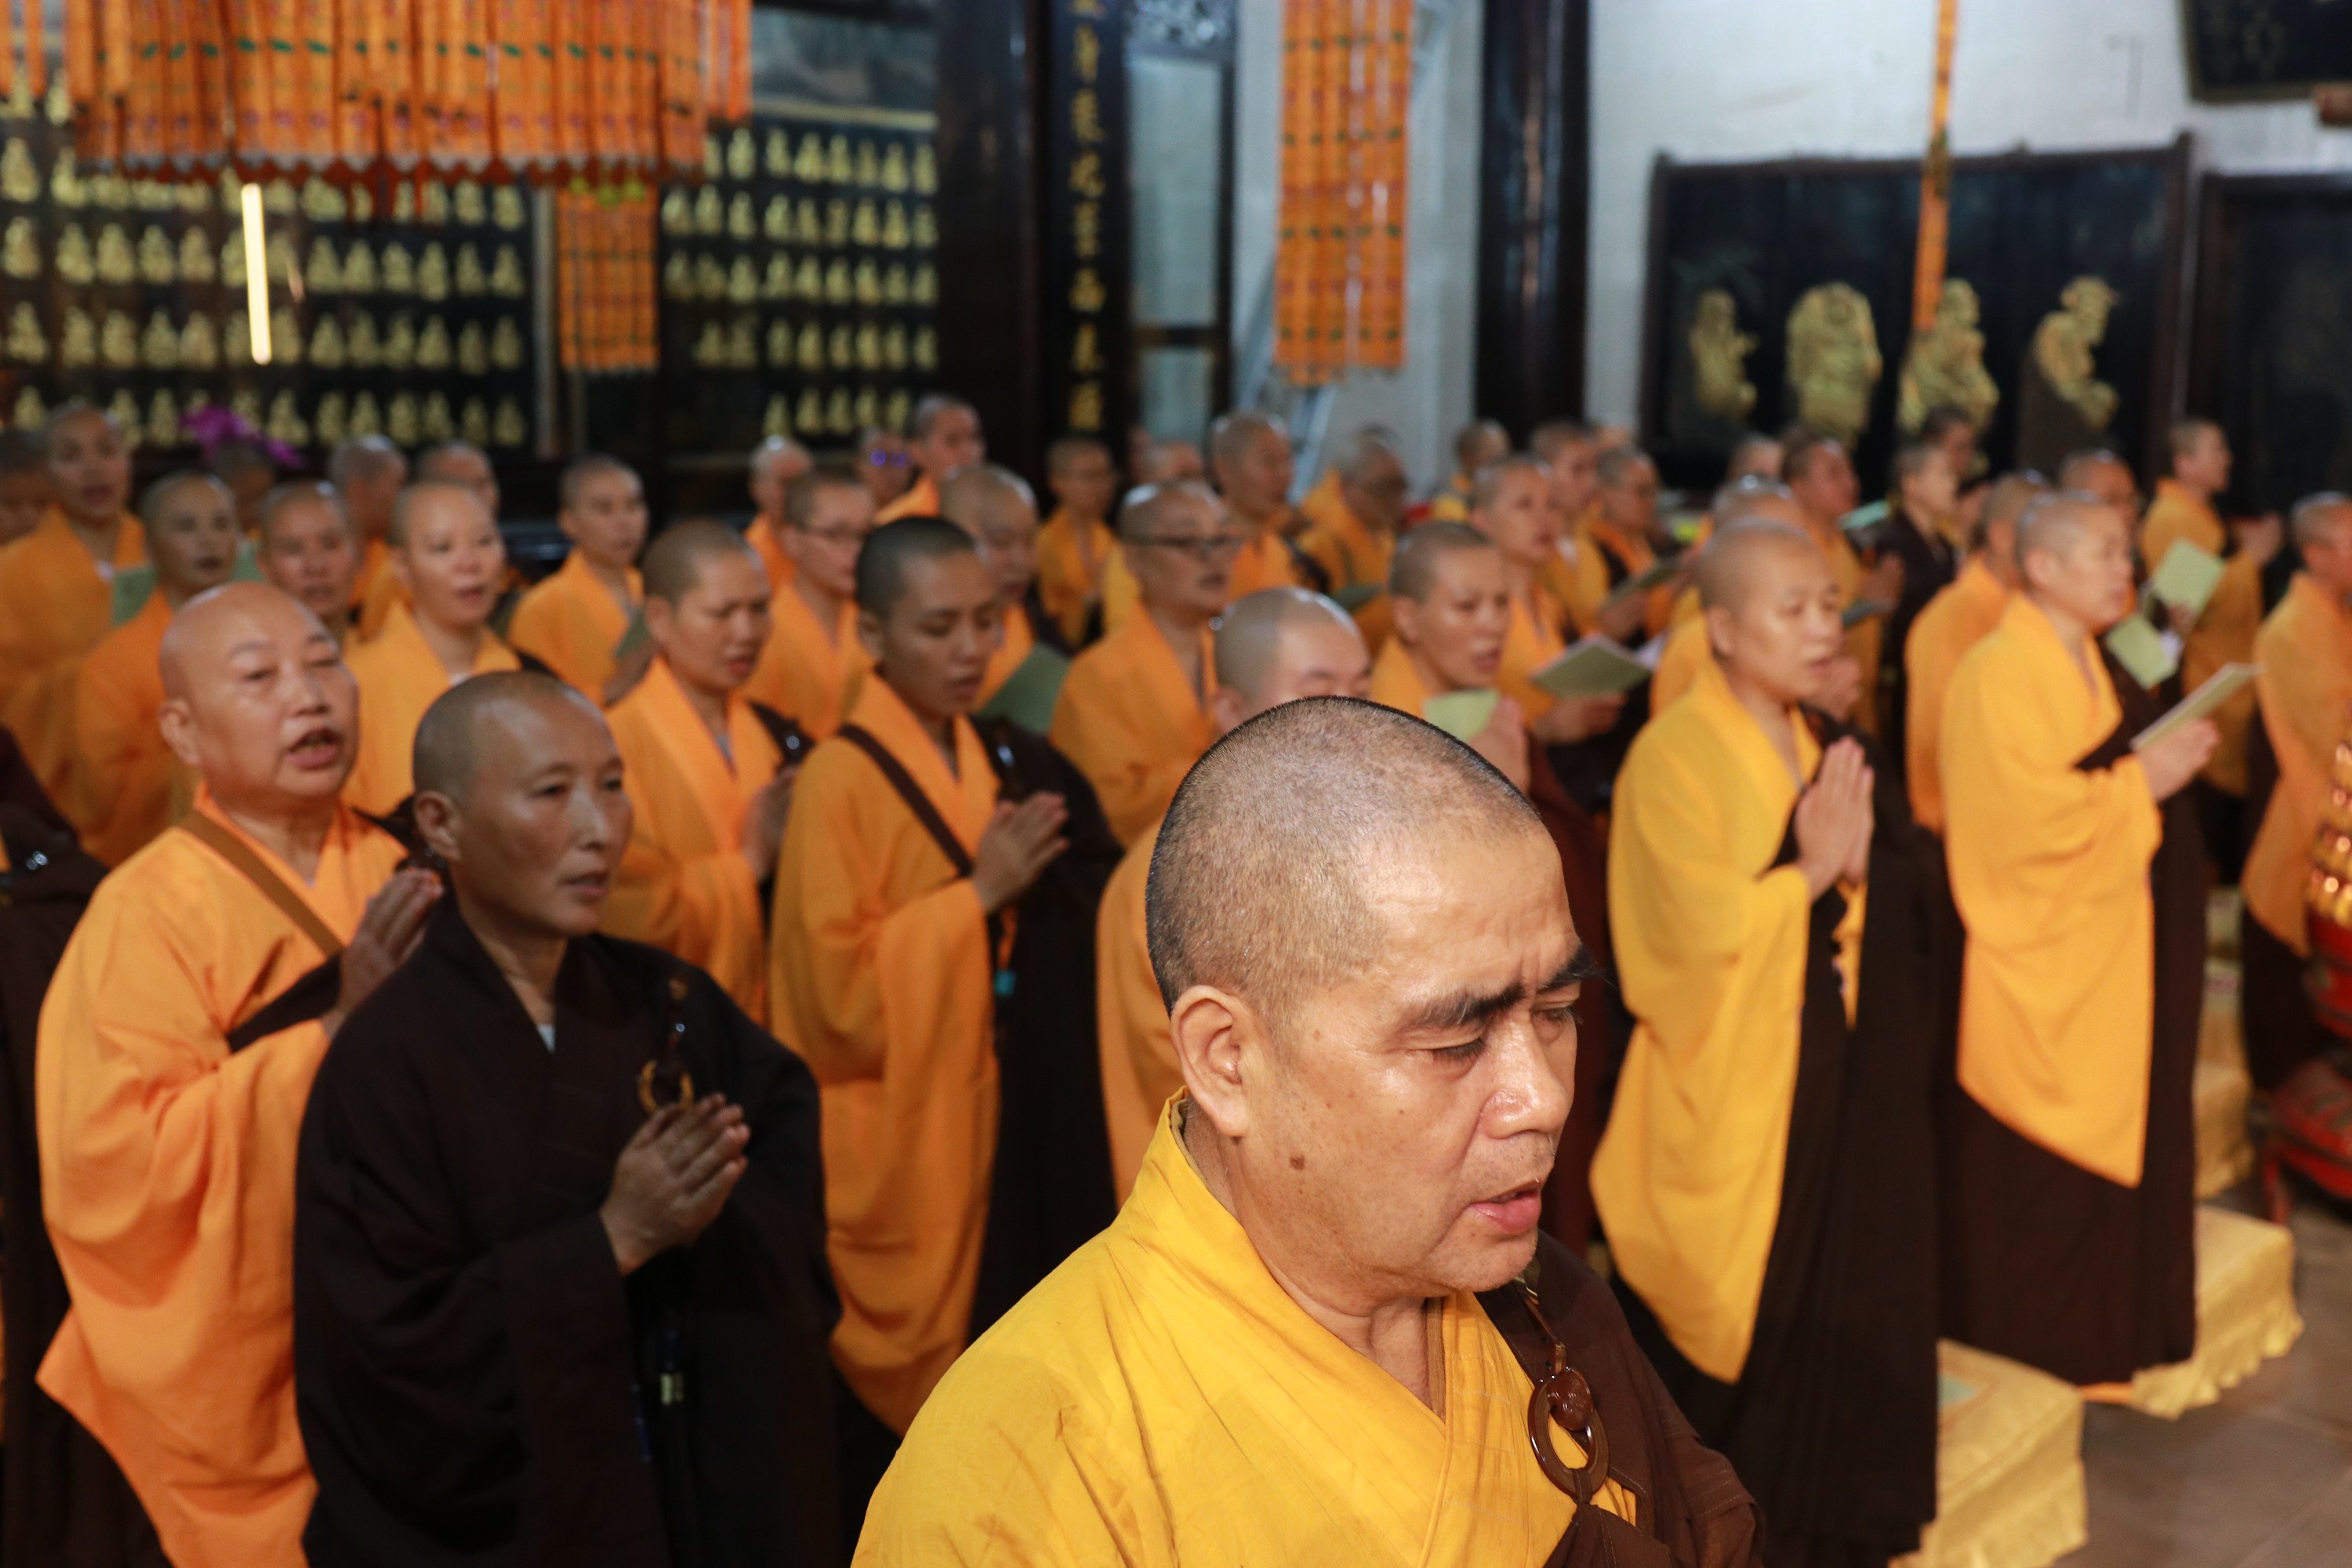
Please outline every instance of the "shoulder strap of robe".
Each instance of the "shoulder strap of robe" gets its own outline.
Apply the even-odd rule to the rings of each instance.
[[[747,700],[751,710],[782,754],[783,767],[793,767],[803,762],[810,746],[809,739],[796,721],[755,700]]]
[[[972,875],[973,859],[904,765],[873,734],[852,723],[836,731],[837,737],[856,747],[873,762],[899,796],[903,804],[929,833],[961,879]]]
[[[1328,572],[1290,535],[1277,535],[1288,554],[1295,572],[1305,579],[1304,585],[1319,594],[1328,595],[1332,586]]]
[[[220,856],[316,945],[329,963],[339,959],[345,946],[306,901],[236,836],[202,812],[190,811],[177,826]]]

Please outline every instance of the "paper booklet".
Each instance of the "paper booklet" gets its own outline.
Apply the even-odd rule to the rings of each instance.
[[[2257,677],[2263,667],[2252,663],[2231,663],[2217,671],[2190,694],[2134,738],[2131,748],[2137,752],[2157,742],[2186,724],[2206,717]]]
[[[1429,723],[1466,744],[1486,729],[1499,702],[1499,693],[1491,689],[1475,689],[1441,694],[1426,700],[1423,716]]]
[[[1618,695],[1627,691],[1651,677],[1652,669],[1639,656],[1611,638],[1597,635],[1583,638],[1530,674],[1530,682],[1555,697],[1567,700]]]
[[[2222,558],[2187,540],[2176,541],[2152,573],[2147,587],[2154,597],[2170,606],[2187,610],[2192,616],[2202,614],[2226,569]]]

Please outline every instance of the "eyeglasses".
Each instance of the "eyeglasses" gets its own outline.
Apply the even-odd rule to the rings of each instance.
[[[876,449],[868,452],[865,458],[868,465],[878,468],[903,468],[909,465],[910,458],[902,451],[891,451],[885,449]]]
[[[1248,536],[1235,531],[1202,536],[1161,536],[1139,539],[1133,542],[1147,546],[1164,548],[1192,555],[1196,560],[1209,562],[1238,552],[1248,541]]]

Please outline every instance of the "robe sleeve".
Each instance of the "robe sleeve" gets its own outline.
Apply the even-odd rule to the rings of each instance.
[[[2327,779],[2352,707],[2352,673],[2340,659],[2323,650],[2301,650],[2283,637],[2274,637],[2266,632],[2257,650],[2265,667],[2257,680],[2261,709],[2276,751],[2284,751],[2282,740],[2299,748],[2304,775]]]
[[[1118,686],[1102,679],[1095,668],[1082,663],[1074,665],[1057,702],[1048,740],[1087,777],[1120,844],[1129,844],[1163,813],[1196,758],[1154,759],[1137,729],[1133,710],[1123,708]]]
[[[119,659],[90,659],[81,666],[76,689],[76,731],[79,754],[78,784],[73,795],[81,804],[83,835],[95,855],[118,864],[158,825],[157,813],[171,799],[173,755],[159,741],[152,716],[145,712]]]
[[[764,944],[758,887],[745,857],[731,849],[698,856],[677,856],[646,829],[646,814],[641,814],[625,854],[604,923],[610,931],[674,952],[717,973],[755,972],[758,963],[733,958],[740,952],[755,952]]]

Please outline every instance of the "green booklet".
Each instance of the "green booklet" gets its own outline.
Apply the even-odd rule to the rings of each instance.
[[[1343,608],[1352,613],[1388,592],[1386,583],[1371,582],[1344,585],[1336,589],[1329,596]]]
[[[1646,593],[1672,579],[1681,564],[1679,557],[1662,557],[1644,571],[1622,582],[1610,591],[1602,604],[1602,608],[1611,607],[1635,595]]]
[[[640,605],[634,612],[623,636],[613,649],[615,661],[626,661],[650,642],[650,634],[643,606]]]
[[[1466,744],[1486,729],[1499,702],[1499,692],[1490,689],[1475,689],[1446,693],[1430,698],[1424,702],[1423,717],[1428,722]]]
[[[1888,501],[1882,500],[1857,508],[1839,520],[1838,527],[1848,535],[1864,535],[1885,521],[1891,510]]]
[[[2171,546],[2149,577],[2147,587],[2154,597],[2168,605],[2186,610],[2193,616],[2202,614],[2226,568],[2221,557],[2187,540],[2178,540]]]
[[[1041,645],[1036,646],[980,710],[984,716],[1006,718],[1023,728],[1043,735],[1049,729],[1061,686],[1070,666],[1069,658],[1054,649]]]
[[[1894,606],[1880,601],[1864,599],[1855,601],[1848,605],[1842,614],[1842,626],[1850,628],[1864,621],[1888,615]]]
[[[2205,717],[2255,679],[2263,668],[2259,664],[2240,662],[2224,666],[2179,703],[2133,739],[2132,749],[2138,752],[2163,739],[2184,725]]]
[[[1532,683],[1558,699],[1569,700],[1621,695],[1649,679],[1653,670],[1640,657],[1611,638],[1597,635],[1583,638],[1530,675]]]
[[[2135,613],[2126,616],[2105,634],[2104,644],[2126,671],[2145,689],[2153,690],[2179,668],[2178,647],[2144,616]]]

